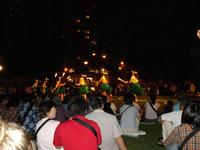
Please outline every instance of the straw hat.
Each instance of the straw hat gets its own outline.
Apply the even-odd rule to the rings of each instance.
[[[103,68],[101,69],[101,73],[105,75],[108,74],[107,70]]]
[[[132,70],[132,72],[131,70],[132,74],[138,74],[138,72]]]

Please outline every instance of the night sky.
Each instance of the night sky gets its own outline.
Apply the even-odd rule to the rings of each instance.
[[[0,17],[1,21],[0,28],[0,54],[7,66],[7,72],[11,74],[40,74],[53,71],[60,70],[67,64],[76,65],[76,57],[83,54],[86,59],[90,53],[95,50],[98,54],[106,52],[109,57],[108,64],[116,64],[118,60],[123,59],[130,68],[138,70],[143,77],[149,76],[162,77],[172,79],[186,79],[190,78],[197,80],[200,74],[198,65],[200,64],[200,40],[195,33],[200,27],[200,14],[198,11],[198,0],[187,0],[177,1],[171,0],[165,1],[155,0],[151,1],[143,0],[116,0],[86,1],[74,0],[69,1],[59,0],[30,1],[20,0],[2,0],[0,3]],[[98,45],[90,45],[88,41],[84,41],[82,32],[85,28],[90,29],[92,39],[96,41]],[[81,21],[80,26],[73,22],[79,18]],[[83,18],[87,14],[91,15],[89,21]],[[80,31],[79,36],[76,32],[80,27]]]

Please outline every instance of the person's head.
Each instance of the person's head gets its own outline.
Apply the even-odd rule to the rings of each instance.
[[[107,96],[101,94],[97,95],[102,98],[103,105],[106,105],[107,102],[108,104],[107,100]]]
[[[35,150],[35,149],[32,145],[31,141],[31,137],[25,129],[21,126],[16,123],[10,122],[8,122],[4,120],[0,120],[0,149],[3,150]]]
[[[78,115],[84,115],[82,116],[86,115],[88,106],[84,99],[82,98],[84,97],[78,96],[74,96],[76,97],[72,97],[69,102],[68,105],[68,110],[71,118],[72,117]]]
[[[168,106],[173,107],[174,104],[172,100],[168,100],[167,103]]]
[[[41,118],[47,117],[51,119],[56,117],[56,105],[52,100],[49,100],[42,102],[39,107],[39,113]]]
[[[135,96],[131,93],[129,92],[125,94],[124,97],[124,103],[128,105],[132,105],[133,103],[134,100],[135,102]]]
[[[154,94],[150,94],[149,97],[152,104],[155,104],[156,100],[156,95]]]
[[[131,72],[133,76],[134,75],[138,73],[137,72],[132,70]]]
[[[63,100],[63,104],[67,104],[68,103],[70,98],[69,97],[67,94],[66,96],[64,96]]]
[[[102,95],[106,96],[106,98],[107,102],[111,102],[112,100],[112,95],[111,91],[103,89],[101,89],[101,91],[100,95]]]
[[[103,75],[107,75],[108,73],[108,71],[106,69],[102,68],[101,71],[102,76]]]
[[[101,108],[103,108],[103,98],[99,96],[94,96],[89,99],[89,104],[92,109],[93,110]]]
[[[189,100],[184,109],[183,110],[181,121],[183,123],[185,123],[191,125],[195,128],[196,127],[200,127],[200,102],[196,100]]]

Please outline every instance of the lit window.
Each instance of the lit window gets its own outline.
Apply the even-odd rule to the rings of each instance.
[[[200,40],[200,29],[198,30],[197,31],[197,35]]]
[[[84,36],[85,39],[89,39],[89,36],[87,35]]]
[[[102,56],[103,59],[106,59],[107,56],[104,54]]]
[[[0,71],[4,70],[3,69],[3,66],[1,64],[0,66]]]
[[[95,45],[98,43],[93,40],[90,42]]]
[[[75,23],[80,23],[80,19],[76,19],[78,20],[75,20]]]
[[[88,61],[84,61],[83,63],[84,65],[88,65]]]
[[[90,34],[90,31],[88,30],[83,31],[86,33],[84,34]]]
[[[86,19],[90,19],[90,16],[88,15],[85,16]]]
[[[124,65],[124,62],[122,61],[119,63],[122,65]]]

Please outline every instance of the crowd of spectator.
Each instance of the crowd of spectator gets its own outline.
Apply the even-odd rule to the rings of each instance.
[[[2,134],[0,140],[0,148],[5,149],[9,147],[16,147],[22,149],[28,149],[33,150],[37,148],[40,150],[60,149],[73,150],[85,149],[90,150],[100,149],[105,150],[126,150],[127,148],[122,136],[136,137],[145,135],[147,132],[140,130],[140,123],[161,123],[163,136],[161,141],[165,147],[178,146],[182,143],[185,137],[194,129],[196,130],[199,125],[200,111],[200,106],[199,101],[189,101],[190,94],[196,93],[195,85],[191,82],[187,82],[183,87],[173,84],[158,86],[151,81],[146,88],[148,97],[144,105],[144,109],[141,109],[141,104],[135,101],[137,96],[126,89],[129,87],[124,87],[124,91],[118,89],[117,94],[123,94],[123,105],[118,108],[112,100],[112,96],[115,92],[115,89],[112,93],[101,90],[90,94],[85,100],[82,96],[77,88],[66,88],[66,93],[45,93],[39,92],[32,86],[28,84],[30,82],[23,82],[24,85],[16,87],[13,83],[11,87],[2,86],[0,100],[0,115],[1,119],[0,124],[1,129],[0,133],[9,132],[6,134]],[[169,100],[163,108],[161,112],[158,111],[160,106],[155,97],[164,93],[161,87],[166,87],[170,91],[173,96],[178,96],[179,101],[175,104]],[[192,137],[190,142],[186,143],[183,147],[184,148],[190,147],[200,149],[199,144],[195,140],[195,138],[199,138],[199,134],[198,130],[194,137]],[[14,140],[11,138],[15,138],[11,132],[15,133],[20,132],[18,135],[18,140]],[[175,111],[178,111],[177,115],[179,120],[173,118]],[[183,98],[185,102],[183,106],[181,101]],[[183,134],[179,135],[179,131],[184,132]],[[180,135],[180,139],[176,137]],[[5,137],[10,135],[10,138]],[[9,138],[12,142],[10,144]],[[176,126],[174,122],[177,122]]]

